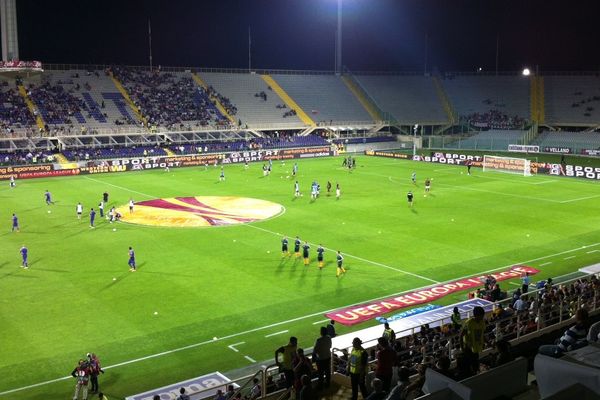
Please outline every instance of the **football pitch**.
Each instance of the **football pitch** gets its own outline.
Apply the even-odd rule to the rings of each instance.
[[[274,351],[292,335],[299,337],[299,347],[312,347],[326,311],[449,280],[507,268],[514,264],[527,264],[542,271],[534,280],[568,274],[600,260],[600,187],[594,182],[542,175],[529,177],[474,170],[469,177],[464,167],[360,156],[352,173],[341,167],[342,157],[298,161],[298,178],[303,196],[294,199],[292,162],[274,162],[272,175],[263,177],[260,163],[225,166],[226,181],[219,183],[219,168],[186,168],[19,181],[13,190],[5,181],[0,188],[0,218],[5,228],[0,235],[0,398],[15,399],[69,398],[75,379],[64,379],[87,352],[96,352],[107,372],[100,377],[100,387],[112,400],[218,370],[224,373],[256,363],[271,365]],[[262,199],[279,206],[259,220],[249,206],[237,205],[234,212],[223,212],[223,203],[203,205],[229,221],[252,222],[223,226],[220,218],[205,227],[168,227],[119,222],[112,224],[98,216],[95,230],[89,227],[88,210],[97,206],[105,190],[110,194],[109,205],[121,206],[127,220],[127,201],[144,202],[158,199],[189,198]],[[289,236],[291,248],[296,235],[312,244],[310,266],[293,256],[281,258],[281,235]],[[335,250],[341,250],[348,273],[336,279]],[[20,246],[28,246],[30,270],[20,268]],[[135,248],[138,271],[128,271],[128,246]],[[324,269],[317,268],[316,248],[320,243],[326,248]],[[321,184],[321,196],[315,201],[310,200],[310,184],[315,179]],[[377,324],[373,321],[347,328],[336,324],[339,334]],[[438,303],[442,305],[466,299],[465,292],[448,296]],[[10,232],[12,212],[20,218],[21,233]],[[431,194],[425,198],[423,181],[433,177]],[[414,206],[409,209],[405,194],[411,189],[415,195]],[[46,206],[43,191],[51,191],[55,205]],[[84,207],[83,219],[78,221],[75,210],[79,201]],[[335,182],[341,184],[341,199],[335,200]],[[333,195],[326,195],[326,181],[333,182]],[[510,281],[500,283],[504,290],[517,287]],[[417,185],[411,184],[411,172],[417,173]]]

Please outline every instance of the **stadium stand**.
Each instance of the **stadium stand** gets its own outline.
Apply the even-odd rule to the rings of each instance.
[[[282,109],[283,100],[272,90],[258,74],[240,73],[228,73],[202,72],[202,77],[207,84],[215,88],[215,90],[228,97],[237,107],[238,111],[236,115],[241,121],[243,126],[247,125],[251,128],[259,125],[270,124],[277,124],[282,126],[289,125],[301,126],[303,124],[296,115],[292,115],[284,117],[285,112],[290,110],[287,107]]]
[[[31,127],[35,125],[35,121],[23,98],[19,93],[13,82],[2,80],[0,83],[0,128],[4,134],[32,132]]]
[[[569,148],[576,152],[582,149],[600,149],[600,133],[596,132],[566,132],[544,131],[537,136],[534,140],[534,144],[536,144],[543,148],[548,147],[564,147]]]
[[[190,72],[166,72],[141,70],[125,67],[116,66],[111,69],[116,78],[122,83],[134,103],[145,118],[150,126],[159,126],[174,130],[211,125],[225,127],[229,126],[229,120],[220,114],[210,97],[217,96],[234,113],[235,108],[228,99],[211,90],[207,90],[197,85],[192,78]]]
[[[563,125],[582,124],[587,125],[600,123],[600,78],[596,76],[544,76],[546,122],[550,124],[559,124]]]
[[[473,121],[475,127],[507,129],[523,128],[530,113],[530,81],[520,76],[470,76],[446,74],[442,82],[448,96],[455,110],[463,121]]]
[[[395,120],[403,124],[448,124],[448,118],[431,77],[422,76],[394,75],[354,75],[355,79],[374,100],[383,111],[392,115]]]
[[[131,157],[154,156],[163,156],[167,155],[164,149],[157,146],[133,146],[129,147],[120,147],[93,149],[71,150],[64,150],[62,154],[70,161],[94,160],[99,159],[124,158]]]
[[[275,74],[270,75],[302,109],[317,123],[323,122],[372,121],[369,114],[347,87],[339,76],[333,75],[294,75]]]
[[[472,149],[485,150],[493,150],[506,151],[509,144],[522,144],[527,131],[517,130],[505,130],[489,129],[491,130],[482,131],[466,138],[460,138],[452,136],[449,136],[443,147],[448,148]]]
[[[112,82],[103,71],[69,70],[67,71],[51,71],[44,74],[40,83],[30,82],[27,87],[29,93],[32,100],[38,108],[49,129],[58,133],[77,133],[89,130],[114,130],[122,125],[135,125],[136,121],[132,116],[132,111],[124,106],[119,93]]]

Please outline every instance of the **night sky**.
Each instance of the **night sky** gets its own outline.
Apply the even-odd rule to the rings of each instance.
[[[39,60],[45,63],[82,63],[148,65],[148,18],[152,25],[152,48],[155,65],[248,68],[248,27],[251,27],[253,68],[334,70],[334,44],[337,14],[337,0],[102,0],[17,0],[20,54],[22,60]],[[343,62],[351,71],[378,71],[423,70],[427,43],[428,69],[437,68],[442,71],[494,70],[497,37],[499,37],[499,70],[519,70],[524,66],[539,67],[541,71],[578,70],[598,70],[600,66],[600,27],[598,21],[600,1],[508,0],[344,0]]]

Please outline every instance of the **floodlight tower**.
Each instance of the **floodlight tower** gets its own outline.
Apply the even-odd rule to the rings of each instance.
[[[337,20],[336,41],[335,68],[335,72],[338,74],[342,74],[343,70],[342,63],[342,0],[337,0]]]
[[[17,13],[16,0],[0,0],[0,18],[1,34],[2,56],[2,61],[6,61],[19,60],[18,38],[17,31]]]

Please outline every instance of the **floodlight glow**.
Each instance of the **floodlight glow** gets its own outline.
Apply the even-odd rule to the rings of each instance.
[[[531,72],[530,72],[529,68],[524,68],[522,72],[522,75],[525,76],[529,76]]]

